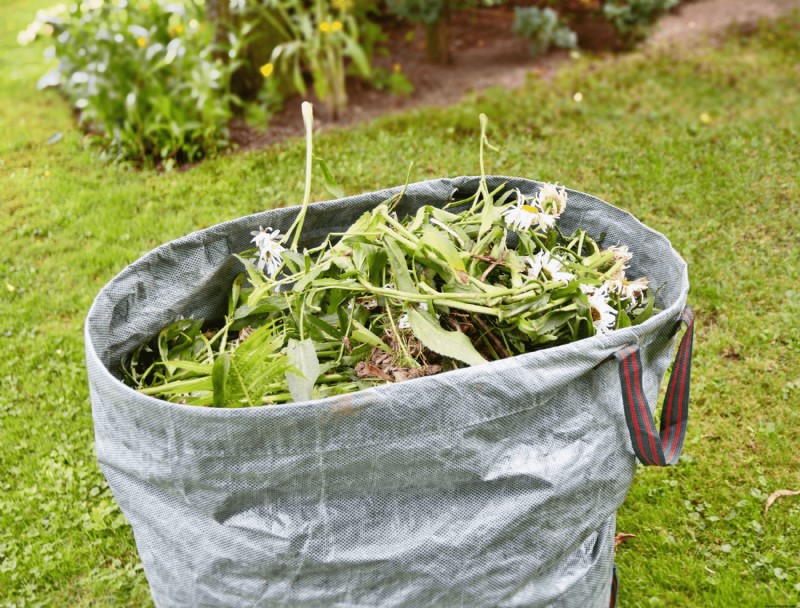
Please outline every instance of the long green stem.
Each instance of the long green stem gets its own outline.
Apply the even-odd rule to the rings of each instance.
[[[306,135],[306,165],[305,188],[303,203],[302,208],[295,221],[287,234],[287,239],[289,234],[294,234],[291,246],[291,249],[296,251],[298,243],[303,227],[308,206],[310,201],[312,174],[313,152],[313,107],[311,103],[304,101],[301,107]]]

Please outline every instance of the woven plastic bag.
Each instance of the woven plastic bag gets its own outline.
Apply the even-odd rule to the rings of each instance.
[[[586,606],[607,607],[617,592],[613,568],[615,514],[630,486],[638,462],[661,465],[677,462],[686,428],[691,354],[691,310],[685,307],[689,285],[686,266],[664,237],[628,214],[593,197],[569,190],[569,205],[558,223],[566,233],[580,226],[596,237],[605,232],[604,245],[625,244],[634,253],[631,275],[649,277],[661,311],[642,324],[557,347],[473,367],[311,402],[241,409],[200,408],[164,402],[135,392],[120,381],[121,358],[180,316],[213,319],[223,316],[231,283],[242,267],[231,254],[250,247],[250,232],[263,225],[287,231],[299,208],[277,209],[208,228],[159,247],[122,271],[99,293],[86,319],[86,352],[99,464],[133,531],[155,603],[160,607],[404,608]],[[300,245],[312,247],[400,190],[391,189],[310,206]],[[410,185],[397,211],[401,216],[427,204],[440,206],[478,191],[479,177],[434,180]],[[664,404],[659,433],[650,410],[672,357],[676,332],[682,322],[687,324]],[[520,178],[490,177],[490,190],[503,184],[531,197],[541,184]]]

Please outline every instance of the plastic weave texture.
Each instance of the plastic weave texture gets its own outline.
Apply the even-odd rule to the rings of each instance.
[[[123,270],[98,295],[85,322],[86,354],[99,464],[133,531],[154,601],[158,607],[441,608],[608,606],[612,580],[615,515],[632,482],[636,463],[626,425],[614,351],[634,342],[641,347],[645,396],[653,404],[674,350],[673,329],[685,304],[689,286],[687,268],[666,238],[621,210],[588,195],[568,190],[569,204],[558,225],[567,233],[580,225],[596,238],[605,232],[604,246],[624,244],[634,253],[630,277],[647,276],[657,291],[658,314],[642,324],[573,343],[482,365],[316,401],[246,409],[199,408],[168,403],[140,394],[120,382],[120,360],[181,315],[207,319],[222,318],[232,280],[243,270],[232,254],[250,248],[251,231],[263,225],[286,231],[300,209],[296,207],[263,212],[196,232],[157,248]],[[399,188],[310,205],[300,246],[314,246],[397,192]],[[479,177],[463,177],[410,184],[398,210],[401,216],[427,204],[440,206],[477,192]],[[541,183],[520,178],[491,177],[488,184],[535,194]]]

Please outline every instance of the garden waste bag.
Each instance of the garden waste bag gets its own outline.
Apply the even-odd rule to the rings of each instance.
[[[243,268],[232,254],[250,248],[251,231],[265,225],[286,232],[300,207],[267,211],[199,231],[158,248],[126,268],[99,293],[86,320],[86,352],[99,464],[133,531],[155,605],[162,607],[395,608],[606,606],[615,601],[614,549],[615,513],[625,498],[637,465],[674,465],[682,447],[687,422],[693,316],[687,305],[688,269],[666,238],[620,210],[586,194],[568,190],[570,205],[558,223],[565,232],[580,226],[608,245],[627,245],[634,254],[632,274],[649,277],[660,311],[643,323],[573,343],[463,369],[309,402],[241,409],[219,409],[173,404],[140,394],[121,382],[121,360],[179,316],[213,319],[224,317],[230,285]],[[300,246],[312,247],[350,226],[360,215],[399,192],[396,188],[309,206]],[[480,178],[463,177],[410,184],[397,210],[400,217],[425,205],[441,206],[476,193]],[[651,413],[682,323],[686,325],[657,429]],[[489,185],[535,195],[541,183],[519,178],[489,177]]]

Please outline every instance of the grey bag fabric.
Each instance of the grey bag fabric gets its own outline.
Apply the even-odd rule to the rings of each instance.
[[[636,464],[613,353],[626,345],[639,344],[643,391],[652,404],[673,354],[675,325],[685,305],[689,286],[687,268],[666,238],[622,211],[586,194],[568,190],[569,204],[559,223],[565,232],[581,226],[596,237],[606,232],[604,245],[626,244],[634,254],[630,276],[647,276],[657,290],[659,313],[640,325],[566,345],[469,368],[317,401],[246,409],[212,409],[171,404],[139,394],[119,381],[121,359],[180,315],[210,319],[223,317],[231,282],[242,269],[231,253],[250,248],[251,231],[263,225],[286,231],[300,208],[271,210],[199,231],[160,247],[123,270],[98,295],[85,322],[86,352],[98,461],[131,527],[157,607],[215,607],[360,608],[608,606],[611,593],[615,515],[631,484]],[[310,206],[300,246],[317,245],[330,232],[345,230],[360,215],[400,190],[391,189]],[[398,213],[412,212],[424,204],[441,205],[477,192],[479,177],[465,177],[410,184]],[[519,178],[491,177],[488,184],[535,194],[540,183]]]

